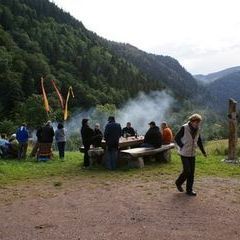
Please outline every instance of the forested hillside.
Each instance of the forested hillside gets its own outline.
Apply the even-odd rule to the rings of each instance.
[[[174,93],[175,97],[182,99],[191,98],[195,98],[199,93],[202,89],[201,88],[191,74],[186,71],[179,63],[177,60],[169,56],[166,56],[150,54],[138,49],[135,47],[128,44],[124,44],[103,40],[108,48],[120,57],[124,58],[128,61],[136,66],[149,77],[155,80],[161,81],[164,85]]]
[[[20,109],[23,102],[32,97],[32,94],[40,94],[39,84],[41,75],[49,79],[54,78],[65,95],[69,84],[73,86],[76,98],[72,104],[77,107],[89,107],[99,103],[103,104],[108,103],[120,104],[131,96],[135,95],[140,91],[147,91],[164,88],[160,81],[149,79],[131,64],[110,52],[104,47],[97,43],[93,37],[95,35],[88,36],[88,32],[81,23],[77,21],[54,5],[46,0],[8,0],[1,1],[0,10],[0,54],[1,58],[0,67],[1,72],[0,79],[0,89],[1,117],[16,117]],[[53,88],[49,85],[47,89],[53,107],[55,106]]]
[[[51,118],[56,118],[61,112],[55,92],[49,81],[55,79],[64,96],[68,88],[72,84],[76,98],[70,101],[70,107],[73,112],[75,108],[88,108],[97,104],[114,104],[118,107],[131,97],[135,96],[141,91],[148,93],[153,90],[161,90],[165,89],[173,93],[175,98],[185,101],[198,96],[198,85],[195,79],[173,58],[148,54],[128,45],[120,44],[107,41],[99,37],[94,33],[87,30],[82,23],[47,0],[0,0],[0,7],[0,115],[1,119],[10,119],[17,123],[25,120],[35,126],[39,120],[47,118],[42,105],[40,82],[41,76],[45,77],[46,88],[52,111]]]
[[[207,86],[211,95],[214,99],[215,106],[215,110],[219,111],[220,112],[226,112],[226,110],[228,106],[228,100],[229,98],[233,98],[239,102],[240,102],[240,71],[238,71],[225,76],[216,80],[208,85]]]

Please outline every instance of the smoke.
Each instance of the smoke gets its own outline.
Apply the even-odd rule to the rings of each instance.
[[[122,124],[120,125],[125,126],[128,121],[132,123],[133,128],[138,131],[139,134],[144,134],[149,127],[148,123],[151,121],[155,121],[158,126],[161,122],[166,120],[166,115],[168,110],[173,102],[173,98],[169,95],[164,92],[154,91],[147,95],[143,93],[139,93],[138,97],[132,100],[128,101],[124,107],[119,111],[117,115],[117,120]]]
[[[116,121],[120,123],[123,128],[127,122],[131,122],[133,127],[139,134],[143,134],[147,131],[148,127],[148,123],[151,121],[155,121],[158,126],[161,122],[166,120],[166,116],[174,100],[170,95],[165,92],[154,91],[148,94],[143,93],[139,93],[137,97],[128,101],[123,107],[118,110],[115,116],[116,117]],[[96,109],[92,108],[86,111],[76,112],[65,125],[69,135],[80,131],[81,123],[82,118],[90,118],[90,125],[93,127],[96,122],[100,123],[103,130],[107,122],[107,114],[102,114],[96,113]]]

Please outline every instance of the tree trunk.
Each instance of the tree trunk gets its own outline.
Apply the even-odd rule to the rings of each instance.
[[[228,157],[227,161],[233,162],[236,163],[238,159],[237,154],[237,143],[238,139],[237,132],[237,102],[233,99],[229,99],[229,112],[228,116],[229,120],[229,132],[228,151]]]

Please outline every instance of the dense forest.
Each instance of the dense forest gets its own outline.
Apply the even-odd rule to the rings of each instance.
[[[8,0],[1,1],[0,10],[0,54],[1,58],[0,67],[1,72],[0,77],[0,101],[1,105],[0,110],[1,118],[8,118],[17,119],[22,111],[23,103],[39,103],[32,99],[39,99],[40,89],[40,79],[42,75],[48,80],[55,79],[62,92],[66,94],[69,85],[73,86],[76,98],[72,102],[72,106],[79,107],[87,107],[99,104],[112,103],[118,106],[128,98],[134,96],[140,91],[160,90],[164,88],[163,84],[159,81],[148,78],[133,65],[129,63],[124,59],[117,56],[98,43],[94,34],[89,34],[82,24],[46,0]],[[56,107],[57,103],[54,91],[50,84],[47,84],[47,90],[52,107]]]
[[[61,120],[62,114],[56,94],[50,80],[54,79],[64,96],[66,96],[69,86],[74,88],[75,98],[70,100],[70,108],[73,113],[78,108],[85,109],[98,105],[112,104],[118,108],[125,103],[128,99],[133,98],[141,91],[147,93],[158,90],[165,90],[177,100],[170,114],[175,123],[179,117],[183,118],[203,103],[201,100],[208,94],[202,86],[174,59],[168,56],[161,56],[146,53],[128,44],[122,44],[109,41],[86,29],[83,24],[48,0],[0,0],[0,116],[3,121],[0,126],[1,133],[1,125],[8,126],[17,125],[24,121],[34,128],[49,117],[53,120]],[[45,86],[51,108],[50,116],[47,115],[43,107],[40,84],[40,77],[45,77]],[[202,105],[203,112],[207,112],[206,108]]]

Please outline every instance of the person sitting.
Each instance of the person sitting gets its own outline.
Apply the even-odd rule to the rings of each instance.
[[[122,129],[122,136],[125,137],[135,136],[135,131],[133,127],[132,127],[130,122],[127,122],[127,123],[126,127]]]
[[[146,134],[144,138],[144,144],[143,142],[142,147],[149,147],[160,148],[162,145],[162,136],[159,127],[157,127],[155,122],[153,121],[149,123],[149,129]]]
[[[93,141],[93,145],[95,148],[103,146],[102,145],[103,134],[100,129],[100,124],[98,123],[95,124],[94,134]]]
[[[16,134],[12,134],[9,140],[9,143],[8,154],[10,157],[14,157],[14,158],[18,157],[18,153],[19,143],[17,139],[16,138]]]
[[[4,138],[2,137],[4,136],[1,136],[0,141],[0,156],[1,158],[5,158],[8,154],[9,145],[9,141]]]
[[[165,145],[169,144],[173,142],[173,137],[172,130],[169,128],[167,123],[165,122],[164,121],[161,125],[162,141],[163,144]]]

